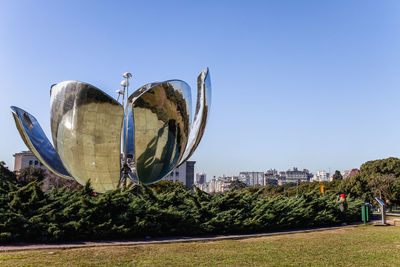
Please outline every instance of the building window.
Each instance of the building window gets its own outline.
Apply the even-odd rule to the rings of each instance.
[[[179,172],[177,170],[175,173],[175,176],[179,176]]]
[[[29,165],[32,165],[33,163],[31,159],[29,162]]]
[[[38,161],[35,161],[35,166],[39,165],[38,164]]]
[[[43,165],[40,161],[40,166],[44,166]]]

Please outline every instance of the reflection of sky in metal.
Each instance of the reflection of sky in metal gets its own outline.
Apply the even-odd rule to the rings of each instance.
[[[71,178],[70,174],[67,171],[64,167],[60,159],[53,146],[47,138],[45,134],[36,119],[31,115],[25,111],[19,108],[15,107],[10,107],[17,126],[22,138],[27,146],[32,152],[47,168],[63,178]]]
[[[210,106],[211,104],[211,84],[209,72],[207,67],[198,77],[198,86],[197,101],[195,113],[193,121],[191,125],[190,132],[188,139],[188,143],[181,159],[179,165],[183,163],[193,154],[199,143],[204,133]]]
[[[70,81],[57,84],[51,88],[51,122],[53,139],[57,151],[66,168],[71,174],[80,184],[85,184],[89,179],[95,191],[100,192],[116,188],[119,182],[120,164],[121,131],[123,116],[123,108],[118,102],[103,92],[92,85],[80,82]]]
[[[191,111],[191,95],[190,88],[185,82],[177,80],[173,80],[161,83],[152,87],[140,95],[133,104],[134,128],[135,157],[138,179],[144,183],[152,183],[164,177],[177,166],[177,162],[181,158],[186,145],[189,132],[189,127]]]
[[[123,153],[127,153],[128,157],[133,159],[135,164],[137,177],[139,181],[146,184],[156,182],[164,177],[191,155],[199,142],[204,131],[209,101],[209,78],[207,69],[201,73],[198,79],[199,87],[198,95],[199,99],[196,108],[195,124],[192,121],[191,90],[188,84],[180,80],[170,80],[165,82],[148,84],[140,88],[130,96],[125,112],[120,103],[92,85],[86,83],[74,81],[67,81],[52,86],[50,106],[52,135],[55,149],[50,143],[34,118],[26,113],[21,113],[22,119],[16,116],[18,108],[13,108],[13,114],[16,119],[16,123],[26,144],[48,168],[57,174],[65,175],[69,173],[82,185],[90,180],[95,191],[102,192],[117,188],[120,180],[121,164],[121,139],[123,142]],[[49,156],[56,157],[55,168],[45,161]],[[40,140],[35,135],[35,131],[40,131]],[[125,129],[125,117],[128,121],[127,133]],[[194,141],[187,147],[189,137]],[[49,152],[46,154],[41,156],[42,151]],[[43,142],[47,147],[43,150]],[[39,152],[34,151],[39,148]]]

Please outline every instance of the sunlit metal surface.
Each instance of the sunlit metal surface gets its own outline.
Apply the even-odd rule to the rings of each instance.
[[[94,190],[100,192],[117,188],[119,181],[121,166],[121,158],[120,154],[121,142],[121,132],[124,114],[123,107],[115,100],[95,87],[87,83],[72,81],[67,81],[54,85],[51,90],[51,128],[54,145],[57,152],[69,173],[80,183],[85,184],[89,179]]]
[[[134,128],[133,113],[132,104],[134,100],[136,100],[137,97],[142,94],[147,90],[159,83],[149,83],[137,89],[134,93],[132,93],[129,97],[127,103],[126,109],[125,110],[125,114],[128,118],[125,117],[124,121],[124,125],[126,120],[128,123],[128,127],[123,127],[123,147],[126,151],[123,153],[127,153],[127,157],[133,159],[134,153]]]
[[[200,142],[205,130],[208,115],[210,110],[211,102],[211,81],[209,71],[207,67],[206,69],[201,72],[197,79],[197,85],[198,89],[197,94],[197,101],[195,113],[193,121],[191,125],[190,132],[187,145],[183,156],[178,165],[180,165],[190,158],[194,152]]]
[[[133,134],[134,126],[133,117],[132,104],[128,104],[126,109],[124,122],[123,133],[123,148],[125,149],[124,153],[126,153],[128,158],[133,158],[134,152],[134,145]],[[125,122],[127,122],[127,127],[125,127]]]
[[[16,124],[22,138],[28,147],[44,165],[57,174],[65,178],[72,177],[81,184],[85,184],[89,179],[95,192],[103,192],[138,181],[147,184],[160,180],[191,156],[201,140],[205,127],[211,101],[211,84],[208,69],[205,69],[198,77],[198,89],[195,115],[192,122],[191,90],[188,84],[179,80],[171,80],[159,83],[148,83],[137,90],[127,99],[125,110],[120,103],[90,84],[74,81],[67,81],[54,85],[51,90],[51,130],[54,144],[54,148],[48,140],[34,117],[19,108],[11,107]],[[120,95],[124,104],[128,93],[130,73],[124,73],[123,90],[117,90],[118,99]],[[123,140],[122,152],[121,156],[121,140]],[[128,176],[132,181],[125,180]]]
[[[139,180],[145,184],[151,183],[161,179],[176,167],[182,156],[186,146],[189,134],[189,125],[191,118],[191,92],[190,88],[185,82],[178,80],[173,80],[157,84],[135,98],[132,105],[134,126],[134,141],[136,169]]]
[[[71,176],[64,167],[60,159],[53,146],[47,138],[45,134],[39,124],[37,120],[32,115],[20,108],[12,106],[11,109],[17,128],[24,142],[27,146],[38,159],[51,171],[57,175],[64,178],[71,179],[73,178]]]

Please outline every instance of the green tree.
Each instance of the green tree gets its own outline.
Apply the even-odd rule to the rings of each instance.
[[[371,202],[373,198],[371,189],[368,185],[368,180],[364,177],[359,174],[343,180],[339,185],[339,192],[352,196],[350,197],[359,198],[365,201]]]
[[[21,169],[18,176],[17,177],[18,182],[19,182],[24,185],[26,185],[33,181],[42,181],[45,177],[45,170],[37,167],[27,167],[22,169]]]
[[[326,183],[327,193],[323,195],[319,192],[321,183],[305,183],[298,186],[298,196],[296,197],[296,182],[276,187],[268,186],[260,188],[254,187],[245,187],[245,183],[238,183],[236,189],[245,188],[241,190],[230,190],[225,193],[210,195],[194,187],[193,191],[184,185],[165,181],[148,186],[140,184],[126,189],[111,190],[95,196],[89,182],[78,190],[72,191],[65,187],[61,189],[53,188],[45,193],[41,190],[40,173],[26,171],[20,183],[12,183],[4,179],[0,179],[0,242],[45,242],[102,239],[117,239],[153,236],[211,234],[234,233],[246,233],[330,225],[340,222],[340,213],[337,205],[335,193],[341,185],[352,193],[347,199],[349,207],[346,215],[348,222],[359,220],[360,206],[364,199],[356,199],[369,191],[373,197],[372,188],[384,190],[384,184],[369,182],[365,176],[358,175],[354,178]],[[396,186],[391,192],[398,192],[399,180],[395,179],[389,183]],[[31,180],[30,184],[22,185]],[[7,172],[8,177],[13,174]]]
[[[376,196],[381,197],[389,203],[394,204],[400,203],[400,159],[392,157],[391,158],[369,161],[361,165],[359,174],[344,180],[342,182],[339,186],[339,191],[364,200],[373,203]]]
[[[229,186],[230,190],[240,190],[246,188],[247,186],[243,181],[237,180],[233,180],[230,184]]]
[[[343,180],[343,176],[341,175],[340,171],[336,170],[333,176],[332,175],[332,180]]]
[[[392,157],[389,158],[371,161],[366,162],[360,166],[360,174],[364,177],[371,178],[377,175],[393,174],[396,177],[400,177],[400,159]]]
[[[388,204],[390,205],[399,203],[400,188],[399,187],[400,183],[399,182],[399,178],[396,178],[395,175],[391,174],[386,174],[382,175],[376,175],[370,179],[368,185],[370,186],[373,193],[374,197],[378,197],[383,200]]]
[[[9,170],[4,161],[0,161],[0,180],[5,181],[13,182],[14,183],[16,182],[16,178],[15,174],[11,171]]]

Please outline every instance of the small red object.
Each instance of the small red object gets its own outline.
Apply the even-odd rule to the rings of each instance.
[[[341,194],[340,196],[341,198],[345,198],[345,194]]]

